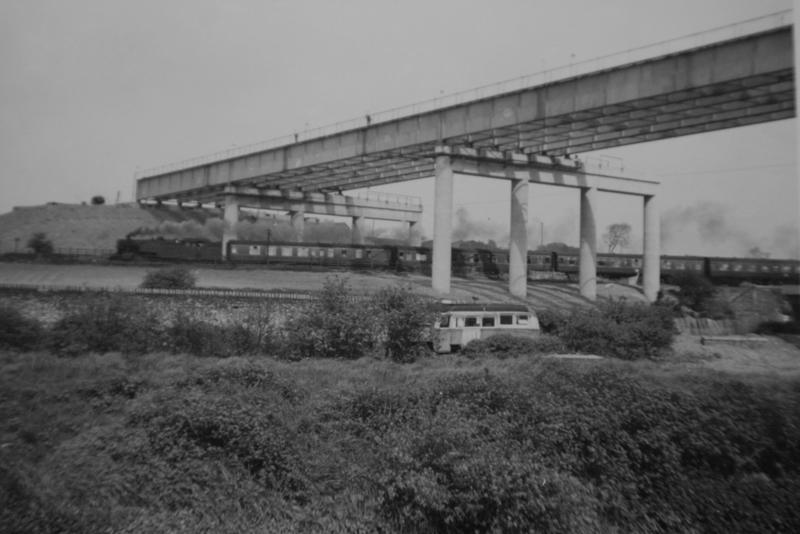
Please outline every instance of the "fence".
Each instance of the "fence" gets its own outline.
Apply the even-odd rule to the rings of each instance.
[[[108,257],[116,252],[114,249],[81,248],[54,248],[54,254],[65,256],[81,257],[104,258]]]
[[[30,284],[10,284],[0,283],[0,290],[37,292],[42,293],[119,293],[137,295],[147,295],[196,296],[210,296],[256,298],[273,300],[294,301],[310,301],[318,298],[314,292],[295,292],[260,290],[250,290],[215,288],[211,289],[166,289],[111,287],[67,286],[50,286]]]

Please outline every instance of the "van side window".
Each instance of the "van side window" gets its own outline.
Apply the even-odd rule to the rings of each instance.
[[[483,316],[482,319],[481,326],[484,327],[494,327],[495,325],[495,317],[491,316]]]
[[[450,321],[450,316],[445,314],[440,317],[439,326],[445,328],[449,327]]]
[[[526,314],[519,314],[517,317],[517,324],[520,325],[527,325],[528,323],[528,315]]]
[[[501,313],[500,318],[500,325],[513,325],[513,315],[502,315]]]
[[[473,316],[474,317],[466,317],[465,320],[465,327],[474,327],[478,326],[478,318]]]

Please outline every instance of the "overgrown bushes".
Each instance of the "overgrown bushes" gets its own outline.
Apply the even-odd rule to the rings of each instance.
[[[7,306],[0,306],[0,349],[31,350],[36,348],[40,345],[43,331],[43,328],[37,320],[26,317],[17,310]]]
[[[373,298],[370,307],[375,310],[380,330],[379,336],[383,341],[385,356],[395,361],[402,362],[414,361],[419,355],[427,352],[427,343],[431,326],[435,318],[435,313],[431,301],[414,293],[408,288],[391,287],[380,290]]]
[[[376,337],[377,321],[370,308],[354,298],[344,278],[329,277],[324,285],[323,289],[317,300],[294,310],[285,324],[285,356],[293,359],[309,357],[356,359],[366,355],[376,346]]]
[[[130,300],[118,295],[100,294],[87,297],[78,307],[57,321],[50,329],[47,336],[47,347],[58,354],[73,356],[90,352],[101,353],[107,352],[144,353],[163,348],[162,325],[156,314],[142,303]]]
[[[282,310],[281,314],[274,314],[268,304],[251,306],[247,313],[238,314],[236,321],[210,321],[180,310],[164,313],[134,297],[106,293],[79,296],[62,317],[46,330],[34,319],[28,319],[12,309],[0,309],[0,345],[21,350],[31,350],[40,344],[60,355],[74,356],[84,353],[120,352],[130,354],[141,354],[153,351],[194,354],[200,356],[272,355],[283,359],[322,358],[355,359],[369,355],[382,356],[401,362],[414,360],[423,352],[432,318],[429,301],[403,288],[384,289],[371,298],[355,298],[344,279],[329,278],[318,300]]]
[[[401,367],[378,361],[293,363],[237,358],[223,360],[160,356],[151,358],[23,357],[5,360],[0,377],[0,431],[7,446],[0,449],[0,522],[9,532],[446,532],[619,532],[797,532],[800,526],[796,497],[800,488],[800,384],[796,378],[742,379],[721,374],[665,373],[625,362],[521,359],[481,363],[452,359]]]
[[[426,350],[427,333],[433,321],[433,314],[431,302],[405,288],[395,287],[383,289],[370,298],[356,298],[344,278],[328,277],[318,300],[293,312],[285,324],[285,355],[289,358],[315,357],[353,359],[382,351],[385,357],[401,362],[413,361]]]
[[[266,306],[257,306],[236,322],[214,323],[202,320],[186,312],[178,311],[171,314],[159,314],[145,302],[122,295],[100,293],[80,297],[75,305],[46,330],[35,320],[22,318],[18,311],[8,314],[14,321],[3,321],[8,327],[0,327],[0,337],[21,340],[21,335],[12,336],[11,330],[29,332],[26,339],[34,337],[30,332],[36,332],[36,343],[10,347],[28,351],[41,345],[58,355],[73,356],[88,353],[120,352],[126,354],[143,354],[156,351],[225,357],[248,354],[269,354],[277,344],[277,337],[270,309]],[[0,309],[0,321],[3,314]],[[3,334],[8,329],[9,335]]]
[[[732,318],[734,313],[730,303],[720,295],[717,289],[709,279],[700,273],[689,271],[676,274],[671,281],[679,287],[677,294],[678,307],[684,307],[701,316],[716,319]]]
[[[540,314],[540,324],[543,331],[557,336],[569,351],[580,352],[627,359],[654,358],[670,347],[676,331],[673,311],[666,307],[641,304],[628,304],[621,301],[602,302],[597,308],[578,309],[569,314],[549,313]]]
[[[429,352],[428,344],[435,315],[432,301],[415,294],[409,288],[393,287],[384,289],[369,298],[353,295],[345,279],[333,277],[326,281],[319,299],[283,309],[275,315],[269,305],[249,307],[252,311],[238,315],[236,321],[210,321],[195,314],[181,312],[159,313],[139,299],[116,294],[83,295],[72,308],[46,332],[36,322],[9,311],[0,312],[0,344],[30,351],[39,340],[57,354],[75,355],[87,352],[145,353],[150,351],[183,352],[202,356],[271,355],[284,359],[322,358],[355,359],[366,356],[381,357],[400,362],[410,362]],[[485,355],[502,358],[562,352],[582,352],[627,359],[654,358],[669,347],[675,333],[671,310],[661,306],[632,305],[617,301],[565,314],[541,312],[539,319],[544,335],[536,339],[523,339],[503,334],[468,344],[463,353],[473,358]]]
[[[231,356],[265,354],[270,353],[275,343],[275,337],[268,313],[259,313],[247,318],[244,322],[222,325],[204,322],[179,311],[163,332],[164,344],[171,352],[192,354],[200,356]]]
[[[463,356],[474,357],[490,355],[499,358],[504,358],[558,353],[567,351],[566,345],[561,339],[554,335],[544,334],[535,338],[527,338],[506,334],[499,334],[483,339],[471,341],[462,350]]]
[[[196,283],[196,276],[191,270],[185,267],[177,266],[172,267],[166,267],[153,271],[148,272],[140,286],[141,288],[164,289],[190,289],[195,287]]]

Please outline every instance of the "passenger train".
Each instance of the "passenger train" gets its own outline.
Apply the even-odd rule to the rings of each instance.
[[[431,274],[432,253],[430,248],[398,245],[364,245],[232,240],[227,243],[228,262],[245,265],[271,265],[292,268],[376,269]],[[800,261],[775,259],[703,257],[699,256],[661,256],[661,275],[664,282],[669,283],[682,273],[691,272],[699,274],[719,283],[736,283],[747,281],[759,283],[800,284]],[[202,239],[139,239],[127,238],[119,241],[114,259],[132,260],[136,259],[201,262],[222,262],[221,243]],[[452,272],[454,276],[499,278],[508,274],[508,252],[504,250],[453,248],[451,255]],[[544,277],[548,273],[559,273],[564,277],[578,276],[578,254],[528,251],[528,278]],[[634,254],[597,254],[597,274],[609,278],[635,277],[642,267],[642,256]]]

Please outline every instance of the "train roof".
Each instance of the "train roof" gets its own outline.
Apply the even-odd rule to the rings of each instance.
[[[478,312],[482,311],[491,312],[518,312],[531,313],[531,311],[526,305],[515,303],[437,303],[437,309],[441,312]]]

